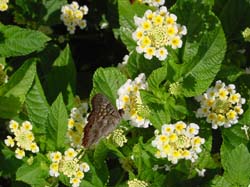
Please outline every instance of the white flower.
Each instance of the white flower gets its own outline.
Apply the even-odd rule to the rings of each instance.
[[[135,25],[137,26],[136,30],[132,34],[132,38],[137,42],[136,50],[138,54],[144,53],[144,58],[151,60],[155,55],[158,59],[162,61],[166,59],[168,54],[166,46],[170,46],[174,49],[182,47],[182,39],[181,41],[182,36],[187,34],[187,30],[186,27],[176,23],[177,18],[175,14],[171,14],[168,12],[166,7],[162,6],[160,9],[153,12],[151,10],[147,10],[142,18],[136,16],[134,17]],[[151,3],[155,5],[163,3],[163,0],[155,0]]]
[[[65,157],[64,155],[65,160],[70,160],[74,159],[77,154],[77,152],[72,148],[67,149],[64,153]]]
[[[14,147],[15,143],[13,138],[11,136],[7,136],[7,139],[4,140],[5,144],[9,147]]]
[[[150,122],[149,120],[144,118],[140,115],[138,114],[139,112],[146,113],[148,112],[148,108],[142,104],[142,103],[139,90],[142,89],[147,89],[147,86],[145,74],[142,73],[137,76],[133,82],[130,78],[127,80],[124,85],[123,85],[119,88],[117,92],[118,94],[118,99],[116,100],[116,104],[118,109],[123,109],[124,113],[123,118],[126,120],[130,121],[130,124],[136,127],[142,127],[146,128],[149,126]]]
[[[197,168],[195,168],[196,172],[197,170],[198,176],[203,177],[205,176],[206,169],[201,169],[201,170]]]
[[[79,29],[84,29],[86,26],[86,21],[87,20],[83,19],[85,14],[86,15],[88,12],[88,7],[85,5],[80,7],[78,3],[75,1],[74,1],[70,4],[62,6],[61,11],[61,19],[67,27],[67,31],[68,30],[70,34],[74,34],[75,32],[76,26],[78,26],[81,28]]]
[[[88,172],[90,169],[89,165],[85,162],[84,162],[80,165],[80,169],[85,172]]]
[[[245,99],[241,97],[240,93],[236,93],[235,86],[234,84],[230,84],[227,86],[226,84],[219,80],[220,81],[216,81],[215,86],[210,88],[201,96],[196,97],[196,101],[200,102],[201,107],[197,110],[196,115],[197,118],[206,117],[207,122],[212,124],[212,129],[216,129],[221,126],[225,126],[223,127],[228,128],[230,127],[234,124],[238,123],[238,121],[239,115],[243,114],[243,111],[242,106],[245,102]]]
[[[25,156],[25,154],[24,150],[17,148],[15,151],[16,156],[15,154],[16,158],[21,159]]]
[[[174,124],[164,124],[161,129],[161,134],[157,134],[156,133],[155,138],[152,142],[152,146],[156,148],[157,150],[155,154],[156,158],[166,158],[174,164],[179,163],[177,162],[181,159],[191,160],[193,162],[198,158],[197,154],[201,152],[201,145],[204,144],[205,140],[195,135],[197,135],[199,130],[199,126],[196,124],[192,123],[188,125],[181,121],[179,121]]]

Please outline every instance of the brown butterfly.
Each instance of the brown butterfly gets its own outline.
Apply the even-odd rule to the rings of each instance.
[[[89,148],[92,145],[97,143],[100,139],[101,138],[106,136],[114,130],[121,120],[123,114],[123,110],[117,110],[107,98],[103,95],[99,93],[92,98],[91,102],[92,106],[92,110],[90,114],[87,119],[88,121],[84,129],[84,136],[83,141],[82,143],[85,148]]]

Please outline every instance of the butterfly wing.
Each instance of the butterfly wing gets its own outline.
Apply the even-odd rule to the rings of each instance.
[[[92,103],[93,110],[92,111],[88,117],[88,122],[85,127],[84,130],[83,146],[87,148],[94,144],[98,142],[101,137],[104,137],[114,130],[119,123],[121,119],[121,115],[111,103],[104,95],[100,94],[96,94],[92,99],[91,103]]]

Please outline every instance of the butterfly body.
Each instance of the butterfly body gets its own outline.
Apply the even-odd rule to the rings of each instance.
[[[85,127],[84,130],[83,147],[87,148],[96,143],[100,140],[99,139],[106,136],[114,130],[119,123],[122,117],[122,111],[118,111],[112,104],[104,95],[100,94],[96,94],[92,99],[91,101],[92,107],[92,111],[88,117],[88,122]]]

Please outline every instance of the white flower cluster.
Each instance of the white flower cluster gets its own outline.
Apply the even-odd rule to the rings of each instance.
[[[230,84],[227,86],[223,82],[219,80],[220,81],[216,81],[215,86],[208,89],[203,95],[196,97],[196,101],[200,102],[201,107],[197,110],[196,115],[198,118],[205,117],[207,122],[212,124],[212,128],[216,130],[219,126],[223,126],[227,128],[234,124],[238,123],[238,121],[239,115],[243,114],[243,111],[242,106],[245,102],[245,99],[241,97],[240,93],[236,93],[235,86],[234,84]]]
[[[9,147],[13,147],[16,145],[17,147],[15,151],[16,157],[16,158],[21,159],[24,157],[25,157],[25,151],[30,151],[34,153],[35,153],[39,152],[39,148],[35,142],[35,138],[33,132],[30,130],[32,130],[32,126],[30,122],[28,121],[24,121],[21,126],[17,121],[11,120],[9,126],[10,130],[14,135],[16,137],[7,136],[7,139],[4,140],[5,144]]]
[[[137,0],[142,3],[147,4],[150,6],[157,7],[164,5],[165,1],[166,0]]]
[[[147,187],[148,185],[148,183],[144,181],[139,180],[135,178],[136,179],[130,180],[126,183],[128,183],[128,187]]]
[[[83,19],[85,14],[86,15],[88,12],[88,7],[85,5],[80,7],[78,3],[75,1],[74,1],[70,4],[62,6],[61,10],[62,14],[61,15],[61,19],[67,27],[67,31],[68,30],[70,34],[74,34],[75,32],[76,26],[78,26],[81,28],[79,29],[84,29],[86,26],[86,21],[87,20]]]
[[[177,16],[168,12],[166,7],[162,6],[158,11],[152,12],[151,10],[147,10],[142,18],[135,16],[134,19],[137,29],[133,32],[132,37],[137,43],[136,51],[141,54],[144,53],[144,57],[150,60],[154,56],[158,58],[158,59],[162,61],[166,59],[168,54],[166,47],[170,46],[174,49],[182,47],[182,39],[181,41],[182,36],[187,34],[187,30],[186,27],[176,23]]]
[[[72,187],[77,187],[80,185],[81,181],[84,177],[84,172],[88,172],[90,169],[89,165],[85,162],[80,162],[79,158],[77,158],[78,152],[79,151],[76,151],[72,148],[70,148],[66,150],[62,156],[62,153],[58,151],[56,152],[52,152],[50,155],[50,160],[53,162],[50,164],[50,168],[49,172],[50,176],[57,177],[61,174],[62,174],[70,178],[70,182],[72,185]]]
[[[178,164],[178,160],[183,159],[190,160],[193,162],[198,158],[197,154],[201,152],[201,144],[204,144],[205,140],[195,135],[198,135],[199,131],[199,127],[196,123],[191,123],[188,125],[181,121],[176,122],[178,123],[172,124],[164,124],[161,129],[161,133],[160,135],[158,131],[156,131],[156,137],[152,142],[152,146],[157,148],[157,151],[155,155],[158,158],[166,158],[174,164]]]
[[[0,11],[5,11],[9,8],[8,7],[9,0],[0,0]]]
[[[146,78],[144,73],[142,73],[137,76],[133,82],[130,78],[127,80],[125,84],[121,86],[118,90],[118,99],[116,100],[116,104],[118,109],[122,109],[124,110],[124,114],[123,116],[125,120],[129,120],[133,126],[138,127],[142,127],[146,128],[150,125],[150,121],[148,119],[144,119],[143,117],[138,114],[138,109],[139,109],[143,108],[141,99],[139,89],[147,89],[147,85]]]
[[[81,102],[79,97],[76,97],[77,106],[71,109],[70,117],[68,120],[68,128],[67,135],[70,141],[72,147],[75,147],[80,148],[82,143],[83,135],[84,135],[83,130],[87,122],[87,118],[88,104],[87,102]]]

